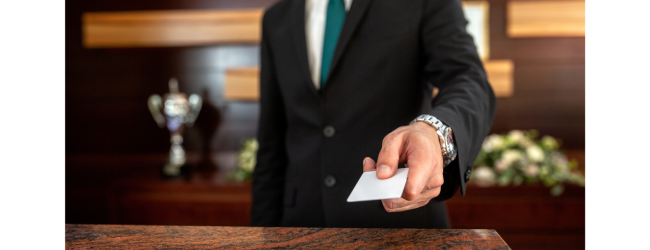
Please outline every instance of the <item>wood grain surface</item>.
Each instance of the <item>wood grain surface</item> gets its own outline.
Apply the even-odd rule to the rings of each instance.
[[[556,1],[508,1],[508,35],[511,37],[585,37],[585,1]]]
[[[194,249],[216,248],[241,249],[392,249],[510,249],[495,230],[482,229],[450,230],[424,229],[370,229],[348,228],[274,228],[252,227],[209,227],[187,226],[147,226],[125,225],[80,225],[66,224],[66,249],[110,248],[115,249],[166,249],[171,248]]]
[[[263,13],[263,9],[244,9],[240,10],[170,10],[148,11],[100,12],[87,12],[83,14],[83,43],[86,48],[141,47],[165,47],[244,43],[254,44],[259,43],[261,31],[261,20]]]

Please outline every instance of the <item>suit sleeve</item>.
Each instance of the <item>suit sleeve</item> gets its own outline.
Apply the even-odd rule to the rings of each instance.
[[[253,172],[252,193],[251,226],[279,226],[283,210],[282,200],[287,162],[287,157],[285,144],[286,124],[284,105],[275,73],[267,31],[263,28],[262,34],[261,51],[260,94],[260,112],[257,139],[259,143],[259,148],[257,154],[257,162]],[[266,24],[261,26],[268,27]]]
[[[424,54],[424,71],[425,79],[439,89],[439,93],[432,101],[431,109],[429,113],[451,127],[457,149],[457,158],[450,165],[445,168],[445,182],[438,200],[444,200],[452,197],[460,185],[463,196],[465,192],[466,177],[492,124],[496,107],[496,98],[488,81],[481,61],[478,56],[472,37],[465,31],[466,23],[460,0],[425,0],[424,5],[422,22],[420,27],[421,41]]]

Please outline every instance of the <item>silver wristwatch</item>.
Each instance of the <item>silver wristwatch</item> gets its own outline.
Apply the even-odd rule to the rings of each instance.
[[[457,153],[455,145],[453,141],[453,137],[451,128],[435,117],[427,114],[423,114],[414,119],[410,124],[413,124],[414,122],[421,121],[426,123],[436,128],[442,151],[443,161],[443,167],[445,167],[451,163],[456,157]]]

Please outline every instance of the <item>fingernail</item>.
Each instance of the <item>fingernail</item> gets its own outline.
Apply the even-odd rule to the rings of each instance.
[[[382,165],[378,167],[377,172],[378,174],[383,175],[389,175],[390,173],[390,167],[386,165]]]
[[[366,163],[367,158],[364,158],[363,160],[363,164],[365,167]]]

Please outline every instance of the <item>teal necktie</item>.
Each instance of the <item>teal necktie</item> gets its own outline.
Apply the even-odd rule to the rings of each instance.
[[[326,22],[324,38],[320,79],[320,87],[322,90],[326,82],[335,49],[345,18],[346,12],[344,2],[344,0],[329,0],[326,17]]]

